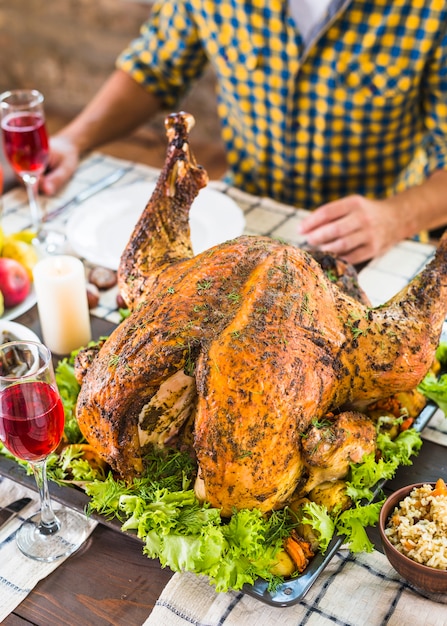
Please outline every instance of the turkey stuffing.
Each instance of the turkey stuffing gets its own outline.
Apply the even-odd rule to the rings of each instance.
[[[375,425],[362,411],[375,401],[416,387],[432,364],[447,309],[447,238],[443,239],[432,262],[409,285],[384,305],[373,309],[355,281],[355,275],[346,263],[321,253],[312,253],[266,237],[245,235],[193,256],[188,221],[191,203],[207,182],[207,174],[196,163],[187,141],[194,118],[183,112],[166,118],[168,141],[166,162],[155,189],[123,253],[118,274],[120,291],[132,312],[93,354],[81,351],[76,368],[82,383],[77,405],[77,420],[85,437],[118,474],[129,481],[143,470],[143,453],[148,446],[189,446],[198,461],[197,495],[229,516],[233,509],[257,508],[264,512],[283,507],[292,497],[307,493],[318,484],[346,476],[350,462],[360,462],[363,455],[375,450]],[[318,428],[324,420],[329,427]]]

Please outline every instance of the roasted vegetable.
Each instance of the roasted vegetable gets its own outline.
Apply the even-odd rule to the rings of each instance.
[[[330,514],[334,514],[346,509],[352,505],[352,501],[348,495],[346,483],[344,480],[338,480],[334,481],[327,481],[319,485],[312,489],[308,496],[311,501],[326,507],[326,508]]]
[[[289,578],[294,574],[296,570],[296,566],[294,561],[285,549],[280,549],[276,555],[274,565],[270,567],[270,571],[273,575],[285,578]]]
[[[284,544],[285,549],[293,561],[294,562],[296,571],[300,573],[304,571],[309,562],[309,559],[313,557],[315,553],[313,551],[310,543],[299,536],[296,530],[292,530],[290,536],[285,539]]]

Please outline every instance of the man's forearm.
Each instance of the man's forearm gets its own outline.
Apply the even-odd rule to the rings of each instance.
[[[160,103],[154,96],[147,92],[131,78],[120,70],[116,70],[110,77],[96,95],[75,119],[57,134],[68,139],[83,153],[128,134],[140,126],[160,110]]]
[[[389,199],[389,201],[394,207],[401,223],[402,233],[402,238],[411,237],[417,233],[424,230],[431,230],[442,226],[447,225],[447,170],[436,170],[429,178],[420,185],[411,188]]]

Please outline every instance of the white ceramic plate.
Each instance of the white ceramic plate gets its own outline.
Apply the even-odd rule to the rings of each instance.
[[[145,182],[99,193],[84,203],[72,214],[67,224],[67,235],[71,246],[77,254],[94,264],[117,270],[122,252],[127,244],[134,227],[145,207],[155,187],[154,183]],[[245,224],[244,214],[233,200],[224,194],[211,189],[202,189],[193,204],[190,213],[191,240],[194,253],[197,254],[217,244],[234,238],[242,234]]]
[[[33,307],[37,300],[34,288],[33,284],[27,297],[17,306],[5,309],[3,314],[0,318],[0,321],[12,320],[18,317],[26,312]]]
[[[3,317],[0,320],[0,343],[4,343],[7,341],[12,341],[19,340],[40,342],[40,340],[36,334],[32,330],[25,326],[21,324],[14,322],[5,320]]]

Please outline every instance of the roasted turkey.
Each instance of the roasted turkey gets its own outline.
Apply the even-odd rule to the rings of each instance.
[[[143,470],[142,455],[147,446],[183,445],[190,444],[198,464],[197,494],[227,515],[235,508],[257,508],[264,512],[281,507],[295,494],[309,492],[317,483],[345,476],[350,462],[360,461],[364,454],[375,450],[375,426],[362,412],[373,401],[416,387],[431,366],[447,309],[447,238],[443,239],[432,262],[404,289],[384,306],[372,308],[343,261],[335,261],[338,277],[323,269],[328,255],[306,251],[266,237],[242,236],[194,256],[190,241],[188,217],[192,201],[208,181],[205,171],[197,166],[187,140],[194,119],[182,112],[166,118],[168,145],[166,162],[154,191],[122,255],[119,271],[119,289],[132,311],[90,359],[80,356],[82,383],[77,405],[77,419],[85,437],[116,472],[128,481]],[[331,414],[330,429],[323,436],[318,426]]]

